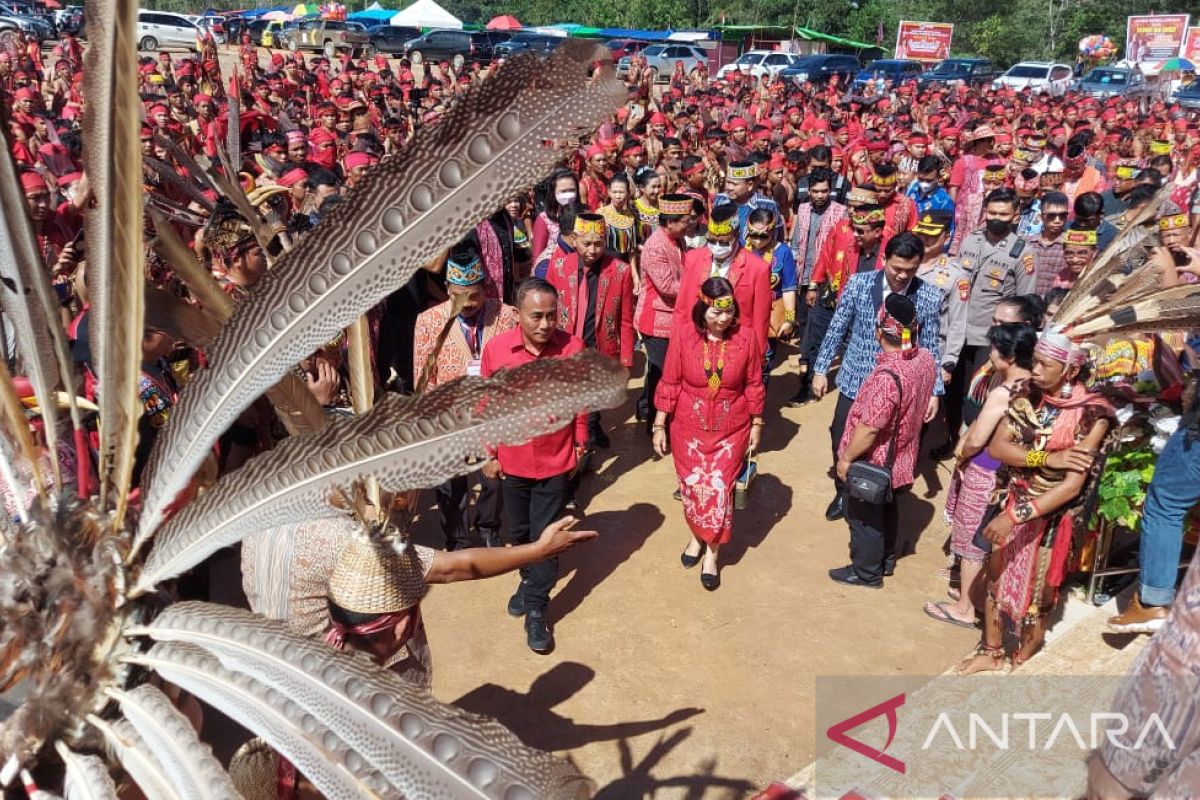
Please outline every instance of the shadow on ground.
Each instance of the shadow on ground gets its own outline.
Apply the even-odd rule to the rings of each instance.
[[[637,798],[655,798],[660,789],[684,790],[682,794],[672,794],[687,800],[699,800],[703,798],[718,798],[728,800],[744,797],[756,788],[750,781],[716,775],[716,759],[705,759],[686,775],[657,777],[651,773],[670,752],[679,746],[691,735],[692,727],[685,727],[656,742],[641,760],[635,763],[630,743],[624,739],[618,742],[622,776],[600,789],[595,796],[596,800],[633,800]]]

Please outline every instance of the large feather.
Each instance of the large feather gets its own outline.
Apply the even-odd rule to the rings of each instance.
[[[0,215],[0,252],[6,255],[0,262],[0,304],[6,317],[12,326],[21,363],[29,378],[46,423],[44,430],[56,473],[58,469],[57,450],[56,404],[53,392],[60,379],[60,371],[71,376],[65,335],[56,316],[50,316],[57,308],[47,277],[47,270],[54,265],[43,265],[6,136],[0,131]],[[67,385],[68,395],[73,398],[73,387]]]
[[[39,493],[44,496],[46,486],[24,408],[20,402],[5,360],[0,357],[0,426],[7,434],[7,440],[15,444],[15,451],[8,465],[11,470],[17,467],[17,459],[23,459],[31,468],[32,476]],[[18,484],[13,486],[14,494],[21,490]]]
[[[54,746],[66,768],[64,787],[65,800],[118,800],[117,790],[105,763],[96,756],[76,754],[59,740]]]
[[[100,474],[102,502],[115,509],[114,529],[121,528],[131,481],[139,415],[137,386],[140,372],[143,317],[144,251],[142,197],[142,163],[139,132],[142,108],[138,94],[136,26],[137,4],[134,0],[96,0],[89,8],[88,41],[84,73],[88,110],[84,117],[86,171],[98,205],[86,215],[89,294],[91,298],[90,337],[102,400],[100,416]]]
[[[194,646],[161,642],[144,654],[127,656],[126,661],[152,669],[167,680],[193,694],[258,735],[285,757],[330,800],[395,797],[387,783],[338,737],[327,731],[323,721],[308,713],[291,699],[247,677],[228,670],[210,653]]]
[[[173,337],[194,346],[207,347],[220,331],[220,323],[209,315],[175,295],[163,290],[158,289],[147,283],[145,289],[146,325],[168,333]]]
[[[222,290],[212,275],[186,246],[168,222],[152,214],[157,234],[152,245],[167,262],[218,327],[228,321],[235,307],[234,299]],[[265,393],[289,435],[298,435],[318,430],[325,425],[326,417],[323,409],[301,379],[290,371],[273,387]]]
[[[187,199],[193,201],[210,213],[213,209],[215,204],[203,194],[192,179],[185,179],[169,164],[157,158],[145,156],[143,163],[153,171],[163,183],[168,185],[173,189],[185,195]]]
[[[624,399],[627,372],[613,361],[589,349],[568,359],[538,360],[487,378],[467,377],[442,385],[425,395],[408,398],[390,394],[364,416],[331,422],[321,433],[287,440],[228,475],[172,518],[158,533],[132,592],[134,596],[152,589],[157,583],[185,572],[219,549],[233,544],[254,530],[300,520],[341,513],[327,504],[328,494],[367,476],[376,477],[384,490],[396,492],[436,485],[449,477],[469,471],[468,457],[486,455],[489,446],[516,443],[559,428],[579,410],[614,407]]]
[[[108,694],[119,703],[123,714],[161,765],[176,792],[182,797],[192,800],[229,800],[240,796],[231,779],[213,755],[210,746],[200,742],[190,722],[161,691],[149,684],[144,684],[127,693],[111,688]]]
[[[210,365],[187,385],[169,422],[157,440],[145,473],[146,503],[140,525],[151,530],[161,522],[167,506],[208,451],[209,446],[240,412],[290,367],[408,279],[433,256],[452,244],[501,204],[516,187],[532,184],[555,164],[561,153],[545,141],[561,141],[595,125],[618,106],[627,93],[606,67],[590,80],[586,73],[599,48],[570,41],[547,60],[521,55],[499,68],[495,76],[466,93],[438,125],[423,129],[407,152],[381,164],[265,275],[213,346]]]
[[[1103,333],[1122,331],[1168,330],[1189,330],[1200,327],[1200,296],[1196,296],[1200,287],[1194,286],[1173,288],[1180,291],[1166,290],[1160,295],[1117,307],[1103,315],[1068,329],[1067,333],[1073,337],[1081,337]]]
[[[328,730],[364,758],[406,797],[493,798],[525,797],[546,800],[584,796],[591,783],[567,762],[524,745],[500,724],[471,715],[435,700],[427,691],[410,685],[361,654],[338,652],[319,642],[291,633],[283,622],[267,620],[242,609],[195,602],[173,605],[150,626],[135,632],[161,642],[181,642],[212,652],[226,669],[246,676],[288,698],[328,726]]]
[[[90,714],[87,718],[89,723],[103,734],[105,739],[125,770],[131,776],[148,800],[193,800],[174,789],[162,765],[127,720],[121,719],[112,723]]]

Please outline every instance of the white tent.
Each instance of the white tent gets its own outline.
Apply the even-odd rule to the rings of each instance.
[[[443,8],[434,0],[417,0],[413,4],[398,12],[390,21],[390,25],[397,26],[431,28],[443,28],[462,29],[463,23]]]

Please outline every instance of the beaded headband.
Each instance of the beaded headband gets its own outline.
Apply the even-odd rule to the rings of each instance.
[[[1047,331],[1039,338],[1034,352],[1069,366],[1083,366],[1087,361],[1087,351],[1077,347],[1063,334]]]
[[[730,234],[734,232],[734,226],[732,218],[722,222],[720,222],[710,219],[707,224],[707,232],[715,236],[722,236]]]
[[[451,259],[447,259],[446,270],[446,280],[448,284],[459,286],[473,286],[484,281],[484,272],[479,258],[475,257],[462,264]]]
[[[1171,145],[1169,142],[1158,140],[1150,142],[1149,151],[1152,155],[1166,155],[1171,153]]]
[[[753,163],[748,164],[730,165],[727,171],[727,177],[732,180],[751,180],[757,177],[757,165]]]
[[[1177,214],[1164,217],[1158,220],[1158,226],[1160,231],[1166,231],[1184,229],[1189,227],[1188,215],[1184,214]]]
[[[721,310],[728,310],[734,308],[734,298],[731,294],[716,298],[709,298],[701,292],[698,296],[700,301],[711,307]]]
[[[897,183],[897,175],[895,174],[888,176],[882,176],[878,174],[874,174],[872,177],[872,181],[873,185],[879,188],[889,188],[894,187]]]
[[[659,212],[663,214],[682,216],[686,216],[692,212],[693,204],[692,198],[685,196],[673,196],[669,195],[659,199]]]
[[[1087,246],[1096,247],[1098,243],[1097,231],[1093,230],[1072,229],[1067,231],[1064,242],[1065,246]]]
[[[606,232],[606,225],[605,220],[601,215],[587,214],[581,214],[576,217],[574,225],[574,233],[581,236],[590,235],[605,236]]]
[[[857,225],[880,224],[885,222],[885,213],[881,208],[869,211],[860,211],[856,210],[851,212],[850,216],[852,224]]]

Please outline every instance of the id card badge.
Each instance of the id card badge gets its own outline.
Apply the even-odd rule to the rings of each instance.
[[[481,376],[481,359],[472,359],[468,361],[466,372],[467,376]]]

